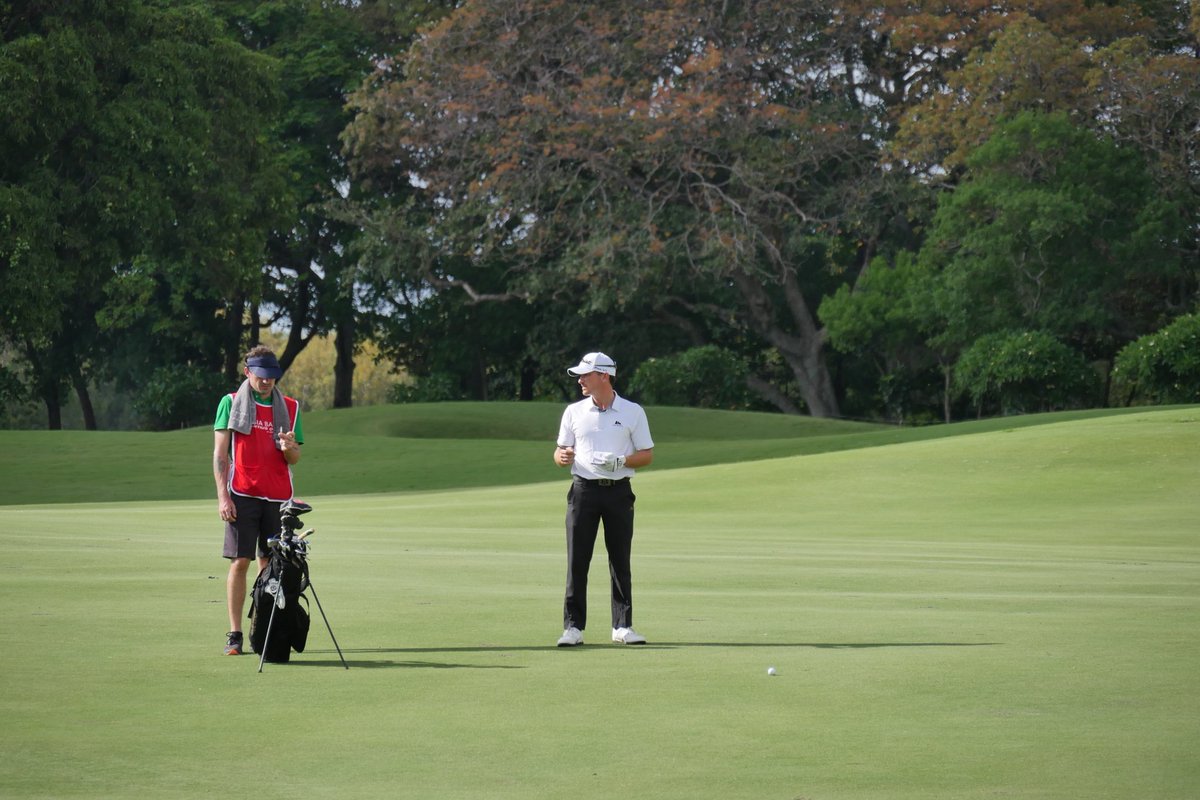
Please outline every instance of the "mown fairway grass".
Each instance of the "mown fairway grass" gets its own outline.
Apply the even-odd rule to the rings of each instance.
[[[651,410],[659,447],[655,466],[637,478],[636,623],[652,643],[639,649],[608,645],[602,547],[593,568],[593,624],[582,649],[557,650],[563,570],[563,474],[549,466],[549,436],[531,425],[527,438],[493,439],[496,451],[442,432],[420,449],[403,429],[341,430],[312,416],[300,484],[323,489],[352,465],[333,466],[360,439],[379,472],[416,482],[423,465],[433,490],[367,494],[310,490],[313,582],[352,669],[343,670],[318,613],[307,652],[257,674],[257,658],[222,658],[223,573],[203,435],[161,434],[200,443],[177,482],[197,485],[168,502],[0,505],[0,653],[0,797],[207,797],[227,794],[324,798],[897,798],[1195,798],[1200,784],[1200,544],[1196,531],[1200,408],[1176,408],[1109,416],[1029,419],[958,429],[961,435],[871,446],[864,437],[902,434],[849,428],[806,437],[795,427],[770,437],[767,418],[728,423],[705,414],[689,439],[687,419]],[[115,486],[141,471],[134,447],[120,456],[86,451]],[[82,448],[121,449],[121,435],[77,434]],[[541,471],[518,486],[484,486],[527,468]],[[456,458],[467,489],[446,486]],[[0,453],[0,477],[13,477],[10,451]],[[761,459],[787,444],[805,455]],[[681,451],[707,466],[683,466]]]

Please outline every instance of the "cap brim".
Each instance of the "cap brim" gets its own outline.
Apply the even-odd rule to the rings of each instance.
[[[279,379],[282,375],[282,371],[280,368],[276,368],[256,366],[252,366],[247,368],[252,374],[262,378]]]

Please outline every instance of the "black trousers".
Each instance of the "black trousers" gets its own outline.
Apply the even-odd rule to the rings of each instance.
[[[631,550],[633,531],[635,497],[628,479],[603,485],[596,481],[589,481],[576,477],[572,482],[567,498],[566,535],[568,564],[564,608],[564,629],[572,627],[585,630],[587,622],[587,594],[589,569],[599,528],[602,522],[611,582],[611,612],[613,628],[632,627]]]

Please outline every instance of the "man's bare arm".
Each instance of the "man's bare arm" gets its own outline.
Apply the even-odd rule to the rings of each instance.
[[[232,433],[229,429],[215,431],[214,439],[213,469],[218,501],[219,514],[222,520],[230,521],[236,518],[236,509],[229,493],[229,474],[231,465],[230,456],[230,444]]]

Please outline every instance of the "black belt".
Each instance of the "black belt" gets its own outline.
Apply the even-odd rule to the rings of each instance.
[[[609,479],[605,478],[597,479],[588,479],[577,476],[573,479],[582,483],[594,486],[608,487],[629,482],[629,477],[618,479]]]

